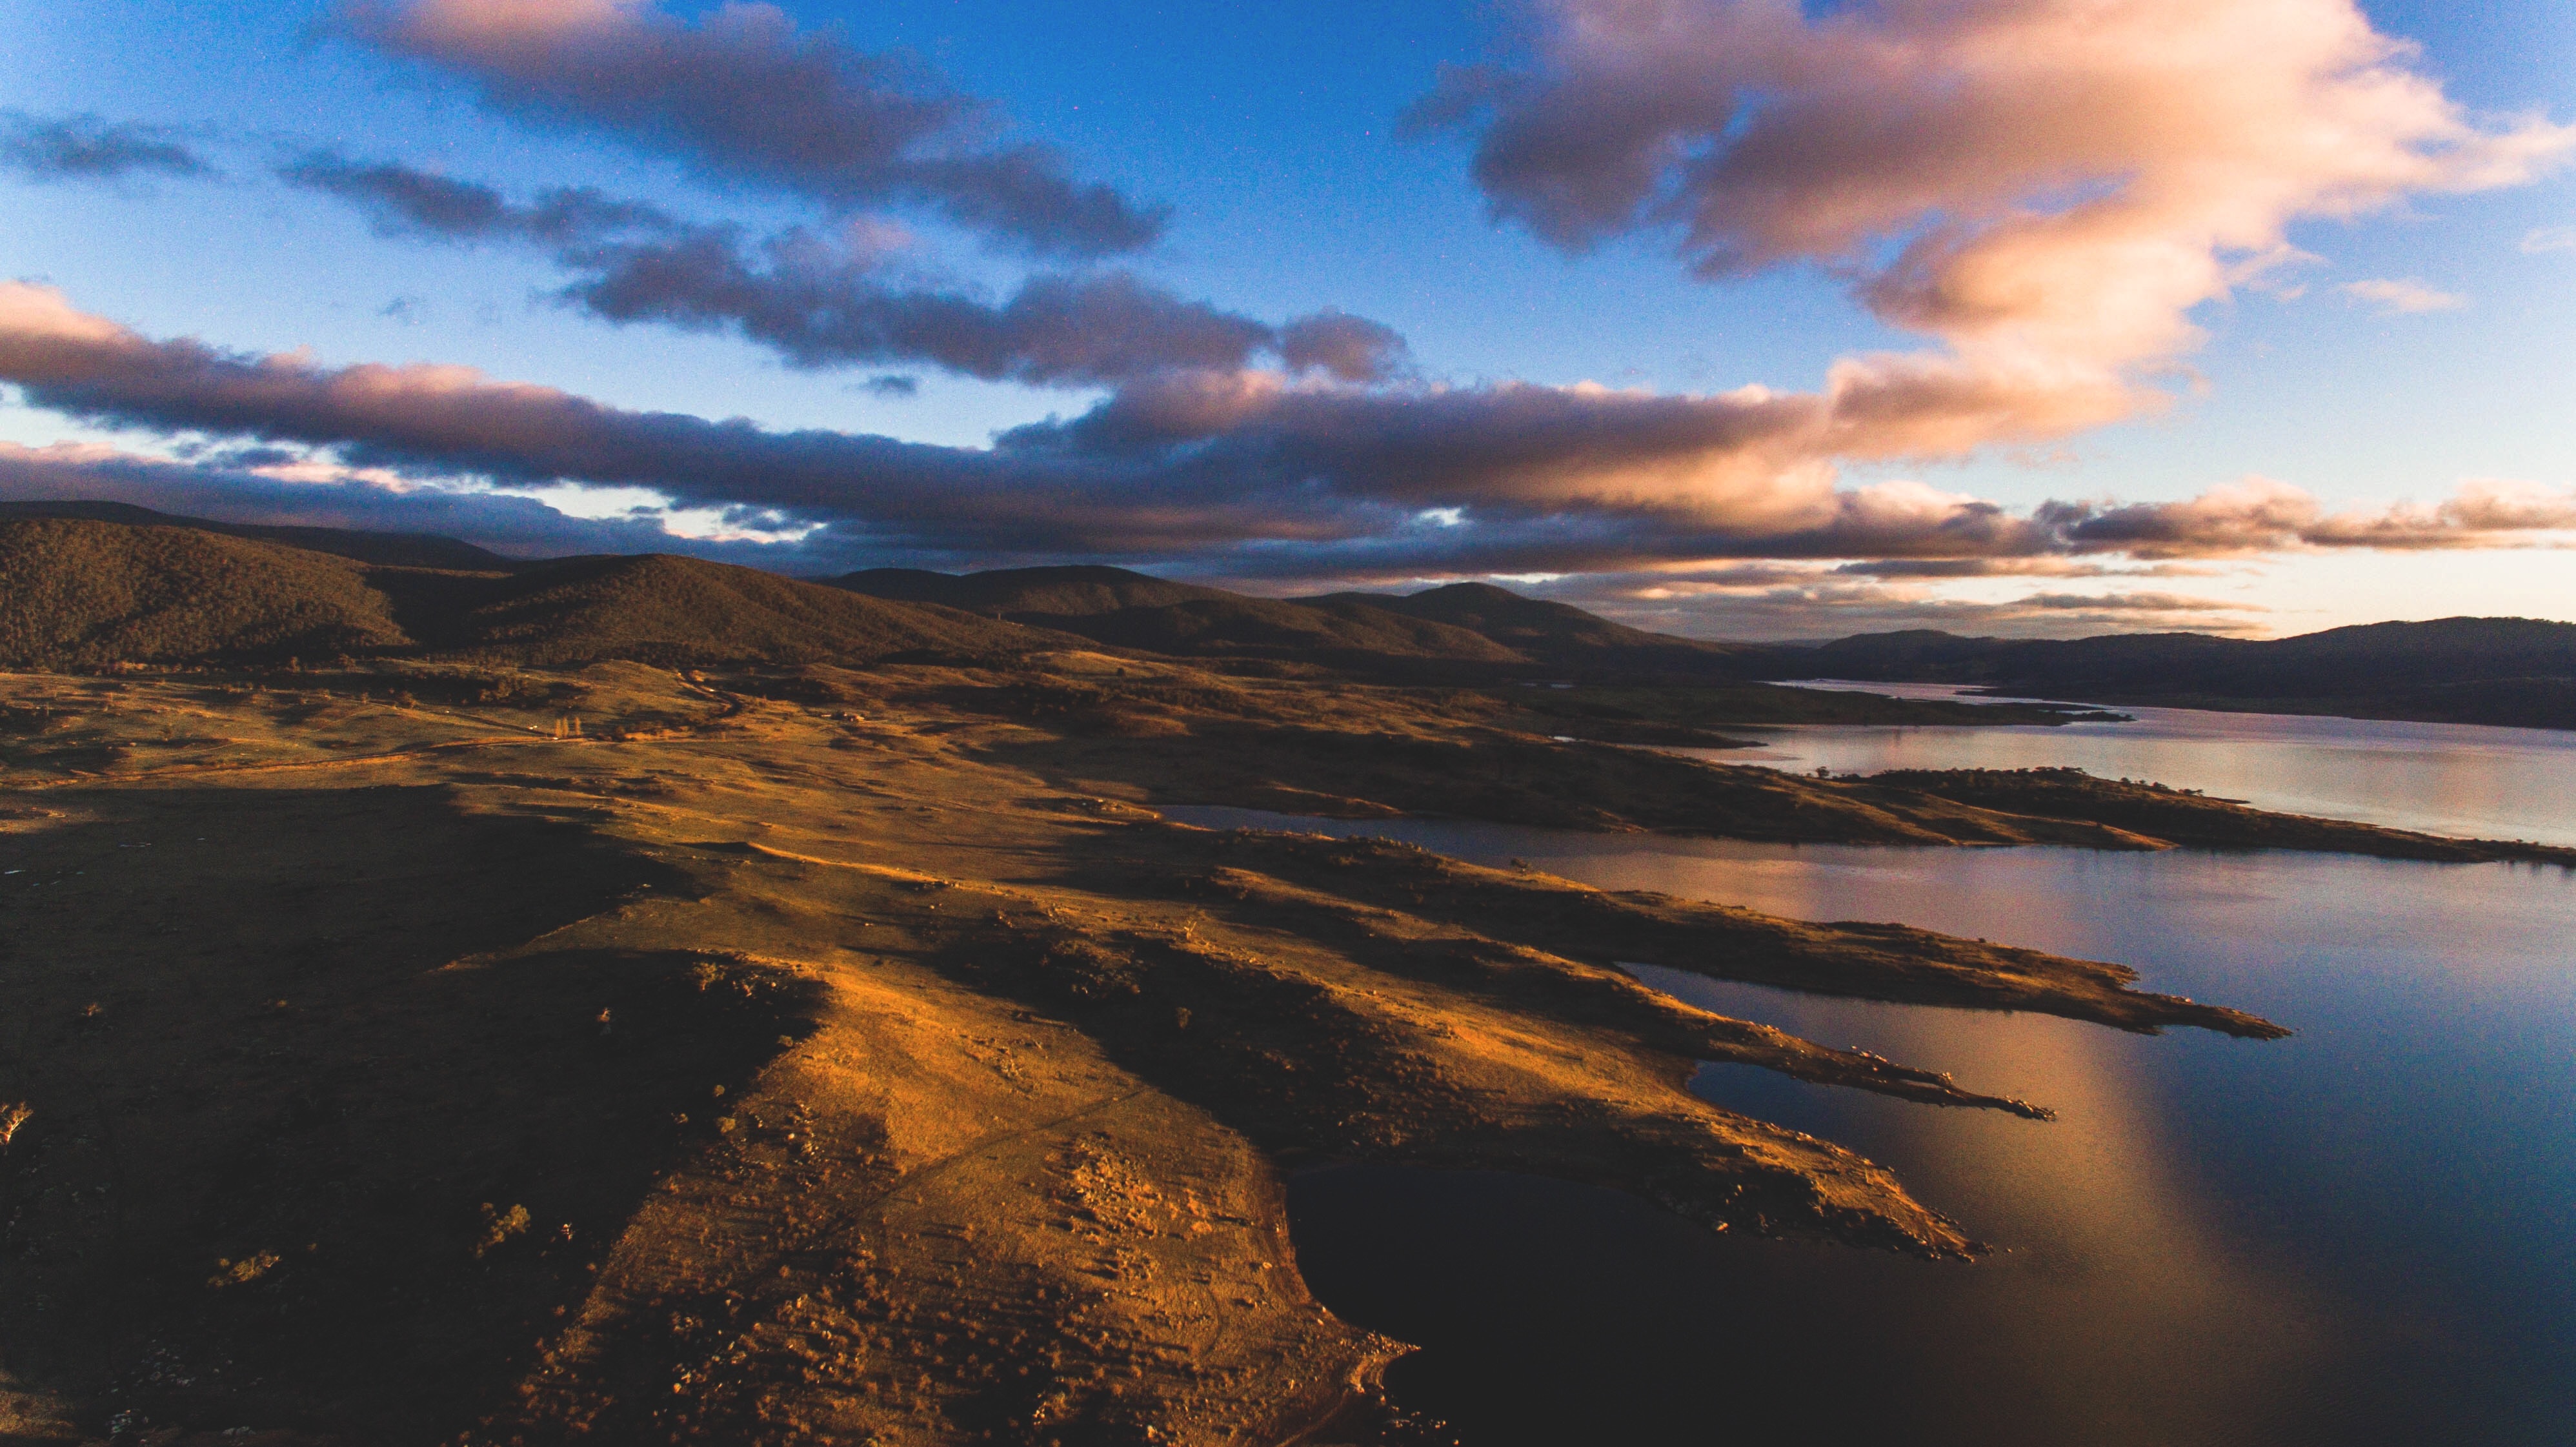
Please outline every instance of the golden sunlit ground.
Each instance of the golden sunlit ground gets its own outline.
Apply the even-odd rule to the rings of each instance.
[[[1184,829],[1130,799],[1356,797],[1295,758],[1264,774],[1227,737],[1289,693],[1310,736],[1375,727],[1404,748],[1468,750],[1465,772],[1360,763],[1397,786],[1485,791],[1503,812],[1555,807],[1465,702],[1177,677],[1141,696],[1142,664],[1069,654],[1036,681],[931,667],[707,678],[618,663],[559,673],[457,668],[0,678],[7,1019],[0,1022],[0,1100],[31,1107],[1,1164],[0,1421],[25,1441],[145,1441],[1228,1442],[1369,1440],[1373,1374],[1400,1348],[1323,1312],[1299,1277],[1284,1217],[1286,1173],[1332,1159],[1506,1167],[1622,1186],[1718,1229],[1803,1233],[1941,1255],[1973,1246],[1883,1171],[1829,1144],[1705,1106],[1681,1089],[1698,1060],[1739,1060],[1932,1102],[2037,1113],[1908,1069],[1680,1006],[1613,967],[1622,958],[1850,993],[2051,1011],[2133,1029],[2175,1023],[2267,1034],[2250,1016],[2127,992],[2121,970],[1900,929],[1814,926],[1445,861],[1398,845]],[[1923,800],[1894,812],[1818,785],[1731,781],[1851,830],[2065,828]],[[1617,755],[1599,769],[1683,767],[1658,755]]]

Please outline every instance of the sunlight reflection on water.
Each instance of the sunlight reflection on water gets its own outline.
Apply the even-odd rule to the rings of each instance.
[[[1391,836],[1482,863],[1511,860],[1607,887],[1654,889],[1808,918],[1891,920],[2136,965],[2146,987],[2251,1008],[2299,1031],[2290,1041],[2246,1043],[2192,1031],[2145,1038],[2050,1018],[1834,1000],[1637,966],[1641,978],[1691,1003],[1956,1074],[1968,1089],[2026,1096],[2062,1111],[2052,1126],[1805,1085],[1748,1067],[1706,1068],[1691,1088],[1709,1101],[1841,1142],[1896,1170],[1918,1196],[2006,1251],[1969,1269],[1675,1232],[1622,1198],[1546,1183],[1375,1170],[1302,1178],[1294,1192],[1302,1262],[1335,1309],[1428,1347],[1396,1374],[1399,1386],[1483,1442],[1728,1440],[1711,1423],[1761,1421],[1750,1404],[1792,1401],[1807,1409],[1762,1428],[1803,1439],[2042,1444],[2567,1442],[2576,1424],[2576,1052],[2576,872],[2504,865],[2446,866],[2306,854],[1777,846],[1570,833],[1423,820],[1321,821],[1224,809],[1168,809],[1184,822]]]

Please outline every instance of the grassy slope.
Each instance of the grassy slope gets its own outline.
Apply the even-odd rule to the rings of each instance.
[[[1526,664],[1525,656],[1472,630],[1347,601],[1297,602],[1264,599],[1103,567],[1057,567],[991,571],[963,576],[891,569],[855,573],[834,581],[857,592],[895,600],[936,603],[1070,632],[1110,645],[1173,655],[1320,662],[1347,667],[1375,662],[1415,665],[1433,661],[1484,666]]]
[[[1489,584],[1461,583],[1404,596],[1344,593],[1303,600],[1314,604],[1364,607],[1462,628],[1517,651],[1534,662],[1578,676],[1593,676],[1612,668],[1634,673],[1664,672],[1721,677],[1743,677],[1749,660],[1763,657],[1766,651],[1749,645],[1704,642],[1630,628],[1566,604],[1526,598]]]
[[[540,664],[564,664],[622,658],[672,665],[698,665],[749,660],[865,662],[921,649],[970,654],[1023,651],[1041,641],[1022,628],[948,610],[881,601],[752,569],[659,555],[561,559],[461,590],[416,630],[437,648]]]
[[[85,520],[0,520],[0,667],[93,667],[109,663],[362,655],[468,655],[487,660],[556,665],[622,658],[674,665],[756,662],[864,661],[923,651],[973,656],[1024,651],[1062,640],[943,608],[891,603],[751,569],[671,556],[573,558],[502,571],[370,566],[352,559],[186,527],[141,526]]]
[[[1105,643],[1184,657],[1227,657],[1316,662],[1343,669],[1396,666],[1419,678],[1425,666],[1444,665],[1457,677],[1511,674],[1738,676],[1759,650],[1687,640],[1628,628],[1567,605],[1527,599],[1485,584],[1459,584],[1409,596],[1343,593],[1291,600],[1261,599],[1105,567],[1059,567],[951,575],[888,568],[836,579],[841,586],[891,599],[930,601],[1075,632]]]
[[[123,661],[176,661],[228,654],[322,654],[399,647],[410,641],[393,619],[387,600],[367,584],[361,565],[304,550],[179,528],[142,528],[75,520],[0,522],[0,666],[90,666]]]
[[[436,534],[365,531],[322,527],[237,524],[162,513],[133,505],[105,502],[0,502],[0,521],[40,519],[75,519],[147,527],[171,527],[272,543],[335,555],[375,565],[453,569],[506,569],[510,560],[479,547]]]

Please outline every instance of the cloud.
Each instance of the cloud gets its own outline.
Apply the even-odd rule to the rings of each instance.
[[[107,500],[227,522],[435,533],[523,559],[589,553],[673,552],[805,575],[826,575],[904,557],[828,531],[782,543],[673,534],[659,515],[573,517],[536,498],[492,491],[411,485],[300,460],[276,449],[243,449],[182,463],[79,442],[32,448],[0,441],[0,501]],[[1886,586],[1813,565],[1749,563],[1687,573],[1601,574],[1519,585],[1526,591],[1578,604],[1632,624],[1701,636],[1798,638],[1883,628],[1923,627],[2068,636],[2141,626],[2243,632],[2259,607],[2171,594],[2035,594],[2018,600],[1982,602],[1937,597],[1909,585]],[[1264,593],[1295,594],[1348,583],[1342,574],[1255,587]],[[1188,567],[1162,569],[1244,586],[1242,576]],[[1441,576],[1390,573],[1387,585],[1413,588]]]
[[[349,0],[338,11],[342,31],[389,53],[427,63],[474,81],[488,109],[610,135],[638,149],[677,158],[708,177],[790,191],[837,207],[924,206],[977,233],[1037,254],[1092,257],[1137,251],[1159,238],[1166,213],[1134,204],[1109,186],[1073,181],[1061,157],[1044,146],[1004,141],[991,106],[956,92],[901,56],[860,52],[828,32],[803,32],[772,4],[726,3],[691,24],[660,13],[641,0]]]
[[[1673,235],[1687,264],[1711,278],[1807,260],[1849,276],[1859,299],[1887,323],[1940,339],[1956,385],[1984,385],[2008,434],[2038,417],[2071,429],[2159,402],[2145,379],[2199,342],[2188,313],[2292,256],[2285,229],[2300,218],[2353,216],[2419,193],[2475,190],[2526,181],[2576,148],[2576,130],[2531,117],[2498,128],[2476,125],[2348,0],[1916,0],[1810,9],[1784,0],[1545,0],[1537,42],[1515,65],[1452,72],[1414,114],[1417,125],[1474,130],[1474,175],[1497,214],[1570,251],[1641,230]]]
[[[2532,229],[2522,238],[2519,249],[2526,254],[2543,254],[2576,250],[2576,226],[2555,226]]]
[[[2078,551],[2119,551],[2140,558],[2210,557],[2310,549],[2434,550],[2501,546],[2521,539],[2576,530],[2576,493],[2521,481],[2473,480],[2461,484],[2452,497],[2436,504],[2399,503],[2380,510],[2330,513],[2306,491],[2276,480],[2252,476],[2185,501],[2112,507],[2061,503],[2043,504],[2036,516]]]
[[[1275,340],[1266,323],[1181,298],[1123,272],[1092,275],[1040,274],[997,303],[963,291],[889,287],[865,246],[795,228],[748,249],[730,228],[711,228],[663,241],[603,247],[575,259],[596,269],[561,293],[566,300],[610,321],[660,323],[688,329],[734,331],[805,369],[919,360],[976,378],[1040,385],[1097,385],[1174,367],[1235,370]]]
[[[37,181],[115,179],[140,175],[182,178],[211,174],[211,167],[168,128],[129,122],[109,122],[91,113],[45,120],[17,110],[0,110],[0,166]]]
[[[1916,582],[1855,579],[1836,572],[1738,569],[1679,578],[1663,573],[1594,575],[1539,586],[1530,590],[1642,628],[1702,637],[1814,640],[1863,632],[1929,628],[1970,635],[2073,637],[2146,629],[2236,633],[2263,632],[2268,611],[2260,605],[2192,595],[2147,591],[2120,593],[2039,592],[2006,599],[1965,598],[1940,594]]]
[[[317,151],[280,168],[282,178],[359,206],[379,232],[461,242],[497,241],[541,247],[575,278],[557,298],[609,321],[731,331],[806,369],[921,361],[979,379],[1045,386],[1094,386],[1176,368],[1231,371],[1274,353],[1295,371],[1317,370],[1348,381],[1385,380],[1409,365],[1403,338],[1378,323],[1330,311],[1279,326],[1187,300],[1123,272],[1035,275],[998,303],[965,289],[916,286],[896,279],[907,238],[864,218],[825,234],[797,226],[755,243],[734,226],[683,223],[656,208],[582,188],[556,188],[516,204],[493,188],[388,163],[361,163]]]
[[[2034,556],[1939,558],[1882,558],[1843,563],[1831,569],[1835,575],[1892,579],[1973,579],[2007,577],[2042,577],[2061,578],[2206,576],[2223,570],[2212,566],[2166,562],[2146,566],[2055,554]]]
[[[395,164],[356,162],[327,149],[299,154],[278,168],[279,176],[293,184],[342,198],[364,210],[379,235],[424,236],[456,241],[509,240],[551,245],[596,245],[626,236],[672,234],[681,225],[655,206],[615,198],[590,187],[551,187],[531,205],[514,205],[493,188]]]
[[[1585,387],[1295,384],[1275,373],[1168,373],[1124,385],[1087,413],[1003,432],[989,448],[941,447],[829,430],[771,431],[748,422],[621,410],[550,388],[491,380],[469,369],[428,365],[324,367],[299,354],[249,356],[190,341],[156,341],[79,310],[50,288],[0,284],[0,379],[18,384],[29,404],[105,425],[332,452],[337,464],[438,481],[649,489],[680,507],[819,526],[812,552],[998,561],[1095,556],[1183,561],[1203,571],[1250,577],[1392,577],[1621,570],[1728,560],[2184,559],[2341,547],[2415,549],[2555,541],[2576,526],[2576,495],[2527,484],[2474,483],[2441,504],[2335,514],[2289,485],[2255,478],[2181,503],[2049,502],[2027,513],[1910,481],[1841,488],[1826,457],[1871,424],[1839,420],[1840,395],[1672,397]]]
[[[1280,329],[1276,350],[1292,371],[1320,370],[1347,381],[1383,381],[1401,374],[1411,367],[1406,339],[1386,325],[1329,308],[1323,312],[1292,321]]]
[[[673,536],[657,518],[574,518],[534,498],[481,491],[399,487],[339,470],[282,469],[265,458],[226,458],[204,463],[173,462],[92,444],[62,443],[38,448],[0,441],[0,501],[111,501],[232,523],[436,533],[512,556],[535,558],[590,553],[685,552],[754,565],[798,561],[793,548],[713,543]]]
[[[2343,285],[2340,290],[2350,297],[2373,304],[2382,315],[2429,313],[2466,307],[2469,299],[2463,295],[2438,290],[2413,279],[2367,279]]]

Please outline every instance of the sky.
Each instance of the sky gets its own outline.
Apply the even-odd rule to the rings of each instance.
[[[2551,0],[2465,6],[2310,0],[1526,0],[1235,7],[985,0],[883,6],[615,0],[325,0],[209,6],[0,2],[0,498],[104,497],[210,518],[439,531],[515,555],[676,550],[798,574],[1100,561],[1272,595],[1487,578],[1644,625],[1707,637],[1821,638],[1902,626],[2032,636],[2178,628],[2255,635],[2458,614],[2576,617],[2576,24]]]

